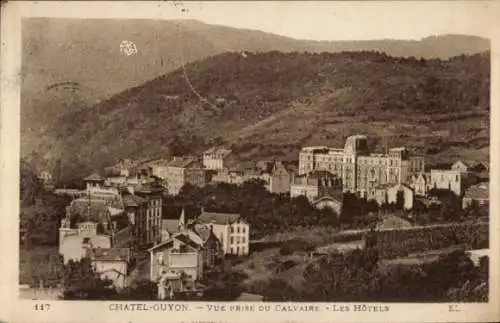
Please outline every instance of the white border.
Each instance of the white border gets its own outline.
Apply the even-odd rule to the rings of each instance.
[[[342,322],[424,322],[447,321],[459,322],[472,321],[498,321],[500,300],[498,296],[499,278],[499,262],[497,257],[499,252],[499,227],[500,167],[499,163],[500,149],[500,112],[499,108],[500,46],[498,39],[500,32],[499,21],[485,17],[484,24],[491,27],[492,50],[491,95],[491,167],[490,171],[491,185],[490,266],[490,302],[486,304],[458,304],[459,312],[449,312],[449,304],[410,304],[386,303],[391,310],[387,312],[352,312],[345,313],[324,311],[314,314],[294,311],[290,312],[265,311],[245,312],[211,312],[206,309],[206,303],[185,303],[192,309],[188,312],[134,311],[110,311],[108,305],[116,302],[22,301],[18,299],[18,244],[19,184],[20,84],[19,80],[20,68],[20,18],[30,16],[124,18],[175,18],[175,10],[157,10],[164,2],[115,2],[111,3],[95,2],[86,3],[66,2],[3,2],[1,21],[1,85],[0,144],[1,150],[0,173],[0,202],[1,208],[0,243],[3,252],[0,260],[1,276],[0,320],[11,322],[177,322],[183,321],[204,322],[208,321],[221,322],[329,322],[333,321]],[[33,306],[37,303],[51,304],[51,311],[35,311]],[[494,0],[491,4],[493,9],[491,17],[500,17],[500,4]],[[256,307],[265,305],[275,308],[275,303],[244,303]],[[310,303],[325,309],[328,305],[324,303]],[[237,303],[225,303],[226,307]]]

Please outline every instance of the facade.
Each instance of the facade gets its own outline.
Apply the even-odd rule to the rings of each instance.
[[[478,207],[489,207],[489,183],[479,183],[479,184],[469,187],[465,192],[463,197],[462,204],[463,210],[471,206],[476,203]]]
[[[420,173],[417,175],[413,175],[411,180],[410,187],[414,190],[415,194],[415,195],[422,196],[426,196],[428,192],[432,187],[431,177],[430,173]]]
[[[202,165],[192,157],[174,157],[174,159],[168,164],[166,174],[166,179],[168,187],[168,193],[172,195],[177,195],[180,191],[183,186],[188,182],[194,185],[204,185],[206,182],[206,176],[203,169]]]
[[[127,286],[128,266],[130,259],[130,250],[127,248],[99,248],[91,250],[90,254],[90,258],[95,272],[103,279],[108,279],[112,281],[115,288],[122,289]]]
[[[105,183],[105,178],[96,173],[94,173],[89,176],[83,179],[86,184],[86,186],[87,190],[91,190],[93,188],[99,188],[103,187],[104,181]]]
[[[198,218],[195,225],[195,230],[200,230],[201,227],[209,228],[213,233],[214,236],[219,240],[221,247],[221,253],[225,255],[229,254],[239,256],[247,255],[249,251],[250,227],[248,223],[242,219],[240,214],[215,213],[211,212],[202,212]]]
[[[368,196],[368,200],[374,200],[381,206],[385,204],[398,204],[398,195],[403,199],[403,205],[402,205],[405,210],[409,210],[413,208],[413,206],[415,195],[413,189],[409,185],[403,184],[385,184],[377,187],[373,193]]]
[[[293,176],[291,181],[290,192],[290,197],[304,196],[312,203],[322,195],[327,190],[333,188],[341,188],[342,186],[341,179],[335,175],[327,171],[314,171],[304,175]]]
[[[211,181],[214,183],[225,183],[238,185],[242,185],[244,181],[244,178],[242,173],[243,172],[226,169],[221,169],[223,170],[218,170],[216,174],[212,177]]]
[[[63,256],[63,261],[66,265],[70,260],[78,261],[87,256],[88,256],[88,251],[94,248],[111,248],[112,241],[110,235],[100,234],[97,233],[97,223],[93,222],[86,222],[78,223],[77,228],[69,228],[69,222],[63,220],[59,232],[59,254]]]
[[[342,178],[343,192],[359,193],[360,196],[366,197],[371,194],[375,194],[374,190],[378,185],[393,183],[393,184],[410,182],[412,174],[424,171],[424,161],[423,157],[417,156],[412,156],[405,147],[393,148],[384,154],[375,154],[369,152],[367,141],[367,137],[362,135],[355,135],[347,138],[344,149],[329,148],[324,146],[316,147],[306,147],[302,149],[299,155],[299,175],[306,174],[314,170],[326,170]]]
[[[219,240],[215,235],[210,225],[202,224],[196,224],[191,220],[186,222],[184,209],[183,209],[179,218],[180,219],[162,219],[162,242],[167,241],[179,232],[184,232],[188,231],[192,234],[196,234],[198,236],[202,243],[203,248],[202,253],[204,268],[209,268],[214,267],[218,259],[222,256],[221,252],[222,246]]]
[[[187,277],[185,278],[195,281],[201,278],[203,274],[203,242],[193,231],[183,231],[175,234],[167,240],[149,249],[150,257],[150,279],[156,283],[166,274],[168,274]]]
[[[140,228],[146,228],[146,232],[145,237],[146,243],[158,243],[161,239],[161,230],[162,208],[163,201],[162,192],[163,190],[159,187],[149,184],[140,185],[134,189],[134,194],[146,200],[147,201],[145,214],[146,214],[145,218],[145,222],[140,223]],[[140,219],[140,221],[144,221],[144,220]]]
[[[221,147],[213,147],[203,152],[203,167],[207,169],[216,170],[224,169],[228,167],[227,162],[231,154],[231,150]]]
[[[457,196],[461,196],[466,188],[476,183],[477,183],[477,178],[474,174],[466,172],[462,172],[461,170],[445,170],[431,169],[431,187],[435,189],[443,189],[453,191]]]
[[[269,162],[261,162],[261,165],[257,164],[257,167],[262,170],[261,174],[259,178],[265,181],[267,190],[272,193],[281,194],[290,192],[291,178],[290,174],[281,161],[273,161]]]
[[[481,162],[472,161],[458,160],[452,165],[451,170],[456,170],[462,172],[476,172],[478,173],[483,172],[488,170],[488,166]]]
[[[125,211],[128,217],[133,228],[134,244],[139,245],[148,244],[147,234],[148,228],[147,222],[148,200],[137,195],[128,194],[123,197],[125,207]]]

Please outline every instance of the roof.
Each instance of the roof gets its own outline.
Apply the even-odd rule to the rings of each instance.
[[[96,261],[124,261],[128,262],[130,258],[130,249],[128,248],[95,248],[97,249],[93,249],[93,252],[92,259]]]
[[[143,183],[145,184],[140,184],[136,186],[135,185],[134,191],[137,193],[153,193],[162,191],[163,189],[154,185],[151,184],[153,183]]]
[[[135,195],[128,194],[123,196],[123,201],[126,207],[138,207],[139,205],[147,203],[147,201],[146,199],[136,195]]]
[[[98,182],[105,181],[105,178],[96,173],[94,173],[84,178],[84,181],[96,181]]]
[[[158,244],[147,250],[151,251],[164,247],[169,247],[173,246],[173,240],[177,240],[195,249],[202,248],[203,241],[201,239],[196,233],[190,230],[185,231],[177,233],[170,238],[165,241]]]
[[[174,158],[169,164],[168,162],[168,167],[177,167],[184,168],[188,166],[196,160],[192,157],[174,157]]]
[[[210,148],[203,153],[206,154],[216,154],[222,157],[226,157],[228,155],[232,152],[231,150],[223,147],[212,147]]]
[[[220,213],[208,212],[204,212],[198,217],[198,221],[202,223],[211,223],[225,225],[223,224],[233,223],[239,220],[242,220],[240,214]]]
[[[470,187],[465,191],[464,198],[479,199],[483,199],[488,200],[489,198],[489,183],[487,182],[485,183],[481,183]]]
[[[173,236],[172,239],[174,239],[178,240],[187,245],[195,249],[197,249],[203,247],[203,242],[199,236],[198,236],[193,232],[180,232]]]

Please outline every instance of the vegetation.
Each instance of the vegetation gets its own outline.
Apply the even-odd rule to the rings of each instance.
[[[116,292],[110,280],[102,280],[94,271],[90,259],[85,257],[78,261],[70,260],[67,265],[64,266],[63,283],[63,298],[67,300],[104,300],[116,297]]]
[[[338,222],[338,216],[330,209],[318,210],[313,207],[306,198],[302,196],[290,199],[287,195],[270,194],[259,181],[249,181],[240,186],[222,183],[215,185],[209,185],[202,188],[187,184],[183,187],[178,196],[168,196],[165,203],[169,206],[169,210],[177,210],[186,205],[186,215],[190,217],[199,212],[202,206],[207,211],[217,212],[238,213],[252,225],[251,238],[256,239],[275,232],[282,232],[297,226],[336,226]]]
[[[489,227],[488,223],[458,223],[445,226],[438,226],[419,228],[411,228],[402,230],[382,231],[372,231],[368,233],[369,239],[373,239],[375,247],[384,258],[391,258],[404,256],[410,253],[431,250],[441,249],[453,246],[461,245],[469,249],[479,249],[488,248],[489,244]]]
[[[267,285],[264,294],[264,301],[310,301],[333,302],[417,302],[488,301],[488,283],[487,258],[483,259],[480,268],[475,267],[463,251],[455,251],[441,256],[437,261],[421,265],[397,266],[386,268],[379,267],[379,256],[376,250],[368,248],[364,250],[357,250],[344,254],[333,254],[319,259],[307,267],[303,273],[305,281],[300,289],[295,288],[287,282],[279,278],[271,279]]]
[[[199,98],[187,84],[182,68],[101,102],[92,109],[80,109],[71,111],[59,118],[48,129],[46,135],[56,138],[60,144],[52,149],[56,155],[60,155],[65,173],[78,177],[88,175],[89,170],[80,165],[87,165],[96,170],[114,164],[118,158],[151,158],[186,152],[198,153],[220,139],[244,159],[266,158],[279,155],[294,160],[301,145],[320,144],[342,147],[345,136],[358,132],[365,133],[371,137],[392,136],[390,145],[405,144],[428,154],[429,160],[437,161],[457,157],[457,148],[464,154],[475,154],[484,159],[489,142],[489,81],[490,53],[460,56],[449,60],[392,57],[382,53],[365,51],[333,53],[285,53],[274,51],[243,56],[238,53],[225,53],[186,65],[186,70],[190,83],[203,98]],[[372,147],[380,150],[384,144],[378,139]],[[300,129],[294,126],[299,117],[302,122]],[[121,146],[117,140],[128,143]]]

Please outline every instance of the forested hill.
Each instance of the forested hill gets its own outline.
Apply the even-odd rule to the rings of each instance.
[[[299,40],[254,30],[248,30],[207,24],[194,20],[95,19],[40,18],[42,17],[22,19],[22,29],[21,120],[22,124],[21,149],[22,157],[39,145],[39,138],[54,119],[68,112],[93,106],[97,102],[104,100],[115,94],[148,81],[179,68],[182,62],[188,63],[230,51],[265,52],[275,50],[286,52],[330,52],[374,50],[401,57],[447,58],[462,54],[472,54],[489,50],[491,41],[482,37],[459,35],[439,35],[416,40],[322,41]],[[124,40],[133,41],[139,51],[134,55],[126,55],[120,51],[120,44]]]
[[[395,145],[403,144],[426,152],[429,160],[473,156],[477,158],[488,158],[489,132],[489,82],[490,56],[488,52],[469,56],[463,55],[446,60],[391,57],[383,53],[365,52],[332,53],[287,53],[277,52],[255,53],[225,53],[192,63],[163,76],[118,94],[92,108],[73,111],[55,120],[47,130],[40,149],[50,149],[54,155],[61,156],[66,174],[76,175],[90,170],[81,165],[88,165],[95,169],[114,163],[119,158],[140,158],[165,156],[171,153],[198,153],[214,142],[225,142],[244,158],[297,158],[298,149],[303,145],[322,144],[341,147],[346,136],[355,133],[363,133],[373,138],[388,137],[387,141],[374,139],[370,143],[374,149],[380,149],[384,144]]]

